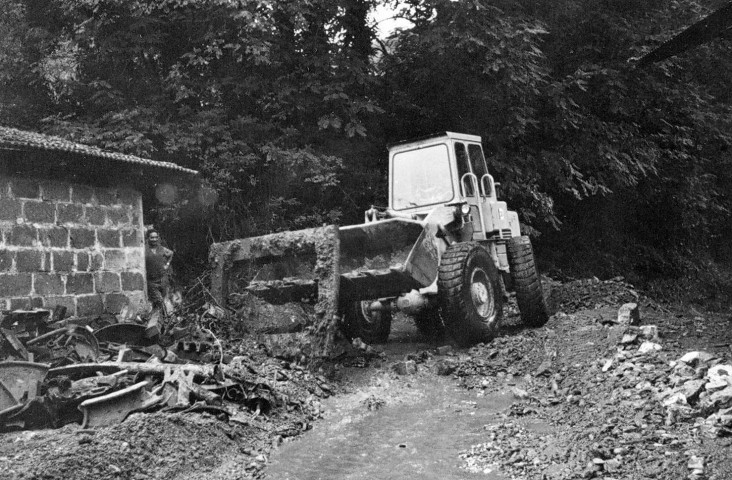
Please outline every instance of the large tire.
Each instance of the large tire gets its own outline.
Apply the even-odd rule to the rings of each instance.
[[[350,302],[344,313],[344,318],[343,327],[344,332],[349,339],[359,338],[364,342],[368,344],[385,343],[389,337],[392,320],[392,314],[388,311],[369,312],[367,308],[371,301],[359,301],[355,302]]]
[[[548,310],[544,296],[540,277],[536,268],[532,246],[530,240],[527,236],[513,237],[507,243],[507,254],[517,301],[522,320],[525,325],[533,327],[539,327],[545,324],[549,317]]]
[[[479,244],[472,242],[455,243],[448,247],[441,260],[438,281],[438,291],[443,319],[447,331],[461,347],[491,340],[497,333],[501,323],[503,301],[499,282],[498,271],[489,253]]]
[[[430,342],[435,342],[443,340],[445,335],[445,327],[438,308],[426,308],[426,309],[413,316],[418,331]]]

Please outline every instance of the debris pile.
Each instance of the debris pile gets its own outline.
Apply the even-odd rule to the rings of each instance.
[[[317,417],[319,408],[313,397],[327,398],[334,390],[323,377],[316,376],[299,365],[265,357],[254,345],[226,351],[210,330],[180,323],[167,326],[162,336],[160,328],[151,329],[150,324],[116,323],[115,317],[63,318],[63,312],[34,310],[6,312],[0,321],[2,340],[0,364],[0,431],[57,427],[78,422],[82,428],[104,427],[119,423],[135,412],[206,412],[227,419],[245,410],[250,415],[267,414],[279,407],[286,409],[296,408]]]
[[[683,419],[696,419],[698,427],[709,436],[732,436],[732,365],[722,363],[721,359],[701,350],[686,354],[677,360],[670,363],[672,371],[667,380],[667,386],[656,395],[657,400],[661,402],[667,411],[667,424]]]
[[[472,472],[497,471],[518,478],[572,479],[577,478],[629,479],[640,478],[705,478],[709,471],[699,435],[726,436],[732,434],[732,364],[720,356],[697,352],[681,355],[672,339],[664,338],[664,332],[675,332],[683,319],[669,319],[667,314],[647,299],[641,299],[630,287],[618,281],[601,282],[590,280],[566,284],[555,294],[568,310],[590,307],[588,311],[558,312],[541,331],[509,331],[490,344],[473,347],[470,356],[456,358],[456,368],[443,368],[445,374],[455,375],[464,386],[484,394],[511,391],[516,402],[497,425],[489,426],[485,441],[462,453],[464,468]],[[644,322],[651,320],[656,325],[641,325],[641,311],[649,312]],[[587,288],[587,296],[577,295]],[[608,307],[608,299],[618,302]]]

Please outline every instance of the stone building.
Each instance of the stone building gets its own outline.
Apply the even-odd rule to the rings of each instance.
[[[57,304],[65,306],[69,314],[81,316],[109,313],[122,316],[132,316],[146,306],[146,289],[144,250],[143,201],[160,184],[188,183],[196,178],[197,172],[168,162],[162,162],[111,152],[57,138],[0,126],[0,309],[54,308]]]

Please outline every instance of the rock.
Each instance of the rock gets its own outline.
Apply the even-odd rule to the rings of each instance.
[[[612,367],[613,363],[613,359],[608,359],[604,364],[602,368],[602,372],[606,372]]]
[[[728,386],[722,390],[716,391],[710,395],[701,399],[699,403],[702,409],[706,411],[714,411],[732,406],[732,386]]]
[[[657,351],[659,351],[662,349],[661,345],[653,342],[646,341],[641,344],[641,345],[638,350],[639,355],[640,354],[645,354]]]
[[[680,405],[684,406],[688,404],[686,396],[681,392],[676,392],[662,402],[665,407],[670,407]]]
[[[680,358],[679,361],[691,366],[691,367],[695,367],[703,363],[707,363],[715,357],[707,352],[699,351],[692,351],[694,352],[689,352]]]
[[[645,325],[640,327],[640,337],[646,340],[654,342],[658,342],[660,338],[658,331],[658,327],[655,325]]]
[[[409,375],[417,373],[417,364],[412,360],[407,361],[399,362],[392,365],[392,369],[399,375]]]
[[[682,385],[679,390],[680,393],[683,393],[687,401],[691,403],[695,403],[698,399],[700,393],[704,390],[704,386],[706,382],[703,380],[689,380]]]
[[[605,461],[604,467],[605,471],[609,472],[610,473],[614,473],[620,470],[621,465],[622,465],[620,461],[616,459],[610,459]]]
[[[513,387],[512,389],[511,387],[511,391],[514,396],[515,397],[519,399],[525,399],[529,397],[529,393],[527,391],[517,387]]]
[[[436,374],[442,376],[446,376],[452,374],[457,368],[457,364],[455,361],[446,359],[444,360],[440,360],[435,363],[435,368]]]
[[[620,344],[624,344],[625,345],[634,343],[638,338],[638,334],[632,333],[628,333],[624,334],[620,342]]]
[[[636,303],[627,303],[622,305],[618,311],[617,323],[625,325],[640,325],[640,314],[638,306]]]
[[[534,376],[550,375],[552,368],[552,360],[548,358],[541,363],[535,372]]]
[[[692,456],[691,456],[687,464],[687,468],[690,470],[702,470],[703,474],[704,464],[703,458],[698,457],[694,455]]]
[[[716,365],[708,369],[705,378],[707,379],[706,390],[711,391],[721,390],[731,385],[732,385],[732,366],[721,364],[720,365]]]
[[[453,347],[449,345],[444,345],[446,346],[441,346],[436,348],[435,350],[437,355],[438,355],[442,356],[447,355],[453,352]]]

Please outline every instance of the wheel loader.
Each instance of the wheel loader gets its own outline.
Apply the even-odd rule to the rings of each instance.
[[[500,326],[506,285],[514,289],[523,322],[530,326],[542,326],[549,317],[529,238],[520,234],[518,217],[497,195],[497,184],[487,168],[479,136],[449,132],[389,145],[389,207],[367,209],[363,224],[339,227],[331,226],[273,234],[212,245],[210,257],[214,267],[212,289],[219,302],[235,307],[249,331],[260,334],[281,334],[320,335],[320,352],[327,350],[339,331],[350,339],[360,338],[365,344],[385,342],[389,335],[393,313],[400,311],[413,318],[419,331],[432,340],[448,334],[462,347],[492,339]]]

